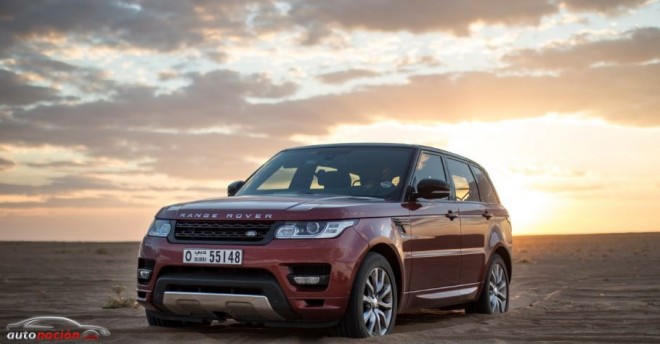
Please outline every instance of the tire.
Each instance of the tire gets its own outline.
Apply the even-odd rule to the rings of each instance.
[[[460,307],[458,308],[464,308],[465,314],[472,314],[477,313],[477,301],[469,303],[463,305]]]
[[[484,278],[483,286],[481,294],[478,300],[466,308],[466,313],[473,312],[487,314],[494,314],[507,312],[509,305],[509,274],[504,261],[498,254],[493,255],[486,274]]]
[[[385,335],[391,332],[395,325],[398,301],[398,294],[395,276],[389,263],[382,255],[371,251],[366,256],[357,273],[352,289],[346,314],[339,322],[336,328],[337,335],[345,337],[360,338]]]

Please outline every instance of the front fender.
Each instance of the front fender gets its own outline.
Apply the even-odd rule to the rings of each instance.
[[[377,252],[385,257],[389,262],[396,276],[400,296],[404,295],[404,291],[408,289],[408,274],[409,268],[405,262],[404,244],[408,241],[407,236],[390,218],[369,218],[367,219],[361,219],[355,227],[356,232],[366,240],[368,244],[367,249],[362,253],[358,264],[361,264],[367,254],[372,251]],[[399,302],[400,306],[404,302]],[[353,270],[357,272],[357,268]]]

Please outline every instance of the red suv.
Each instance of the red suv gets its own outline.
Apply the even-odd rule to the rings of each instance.
[[[392,331],[397,314],[418,308],[454,307],[482,313],[507,312],[511,271],[511,225],[507,211],[501,204],[486,171],[477,163],[455,154],[425,146],[397,144],[336,144],[301,147],[284,150],[268,161],[245,181],[234,182],[228,188],[228,197],[169,205],[158,212],[141,245],[138,263],[138,300],[145,308],[149,324],[153,326],[178,326],[229,319],[250,323],[316,326],[335,326],[339,335],[351,337],[381,336]]]

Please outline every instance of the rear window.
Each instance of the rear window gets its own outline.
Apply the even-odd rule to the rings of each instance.
[[[499,200],[496,193],[494,188],[487,175],[481,169],[474,166],[470,166],[472,170],[477,182],[480,196],[482,202],[495,204],[499,204]]]

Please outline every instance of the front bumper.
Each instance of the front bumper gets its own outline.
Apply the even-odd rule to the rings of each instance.
[[[152,300],[160,309],[165,309],[176,315],[193,315],[205,318],[216,318],[226,314],[233,318],[246,321],[263,322],[282,321],[295,318],[281,290],[274,279],[267,274],[245,274],[237,273],[222,275],[207,273],[169,273],[160,276],[156,282]],[[183,289],[178,291],[174,288]]]
[[[189,317],[199,319],[220,319],[227,316],[240,321],[259,322],[331,322],[339,320],[345,313],[356,270],[362,257],[367,252],[368,244],[352,227],[337,238],[331,239],[287,240],[274,240],[263,246],[220,245],[206,244],[171,244],[166,238],[144,237],[139,257],[155,261],[152,277],[147,284],[138,283],[138,301],[148,310],[168,317]],[[243,264],[239,267],[207,264],[183,265],[183,250],[188,248],[211,249],[243,249]],[[331,268],[327,287],[322,290],[310,290],[293,284],[289,277],[292,264],[330,264]]]

